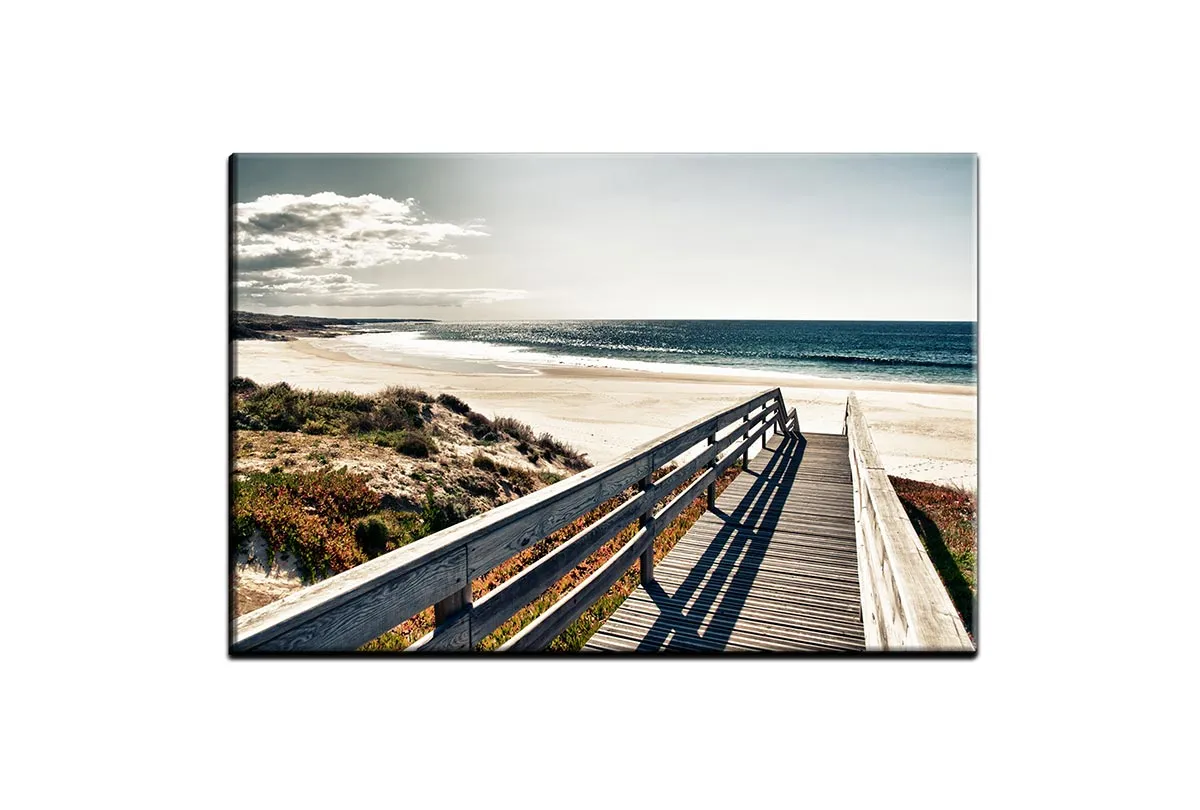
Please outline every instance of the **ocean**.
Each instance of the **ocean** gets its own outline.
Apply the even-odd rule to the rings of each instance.
[[[809,376],[951,384],[975,384],[977,380],[977,324],[973,322],[645,320],[586,320],[582,321],[464,322],[397,324],[385,332],[367,332],[335,338],[354,354],[403,357],[410,362],[421,359],[509,367],[568,365],[668,371],[700,366],[708,373],[735,375],[764,372]]]

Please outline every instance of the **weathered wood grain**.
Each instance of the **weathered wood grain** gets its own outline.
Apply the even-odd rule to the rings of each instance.
[[[465,549],[458,548],[431,560],[423,557],[397,557],[387,561],[383,556],[345,573],[358,576],[327,580],[241,617],[236,624],[232,652],[313,651],[346,651],[353,650],[406,620],[440,599],[463,588],[467,582]]]
[[[476,537],[470,543],[470,575],[473,579],[482,575],[596,507],[605,500],[601,497],[601,481],[591,481],[566,492],[563,497],[521,515],[507,525]],[[621,491],[642,471],[631,468],[623,471]]]
[[[855,507],[855,545],[856,555],[859,561],[860,591],[860,609],[863,623],[865,647],[868,651],[884,651],[886,647],[880,627],[879,608],[877,601],[877,593],[871,581],[872,573],[869,567],[869,559],[867,554],[865,534],[861,512],[860,502],[862,484],[859,479],[858,466],[853,457],[852,447],[849,451],[852,480],[852,490]],[[844,422],[843,435],[846,435]]]
[[[432,643],[438,649],[451,650],[466,650],[470,648],[470,618],[472,591],[469,581],[463,588],[434,604],[435,638]],[[454,631],[436,632],[442,628],[447,628],[454,624]],[[464,621],[466,630],[462,631]]]
[[[404,650],[404,652],[467,652],[472,649],[471,630],[472,615],[469,605],[443,620],[430,632]]]
[[[470,606],[471,598],[471,588],[468,584],[458,591],[434,604],[434,612],[435,622],[440,625],[459,612]]]

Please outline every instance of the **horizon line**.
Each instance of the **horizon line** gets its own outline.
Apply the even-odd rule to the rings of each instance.
[[[575,321],[694,321],[741,322],[832,322],[855,323],[978,323],[978,317],[971,319],[877,318],[757,318],[659,317],[572,317],[550,318],[501,318],[455,319],[408,316],[381,316],[371,315],[341,316],[266,312],[237,309],[230,312],[273,316],[326,318],[336,320],[355,320],[368,319],[384,321],[425,321],[443,323],[552,322]]]

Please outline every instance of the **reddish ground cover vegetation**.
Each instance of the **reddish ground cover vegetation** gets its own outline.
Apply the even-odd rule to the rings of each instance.
[[[943,486],[892,476],[891,481],[917,533],[924,542],[930,557],[962,618],[967,630],[974,639],[975,627],[974,621],[977,589],[977,498],[974,492],[960,488]]]

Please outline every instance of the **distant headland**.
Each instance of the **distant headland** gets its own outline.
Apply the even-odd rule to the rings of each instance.
[[[282,341],[305,337],[331,337],[363,330],[352,328],[382,324],[405,323],[433,323],[438,321],[429,319],[381,318],[336,318],[280,315],[235,311],[232,315],[230,323],[230,340],[267,340]]]

